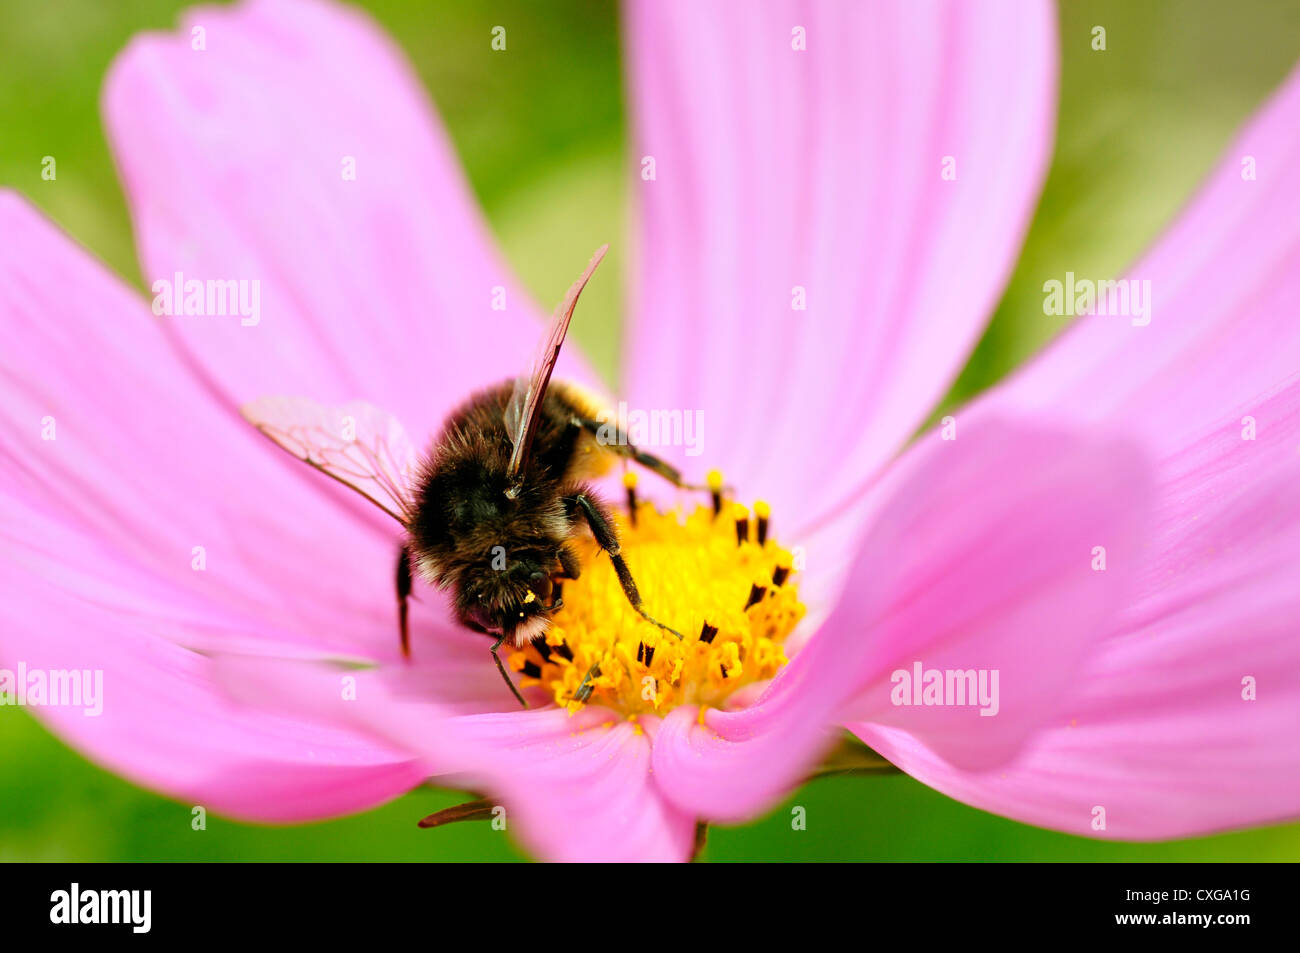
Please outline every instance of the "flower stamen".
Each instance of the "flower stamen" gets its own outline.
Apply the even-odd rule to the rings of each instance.
[[[589,703],[602,705],[632,717],[642,713],[663,713],[684,703],[719,708],[736,689],[772,678],[786,662],[783,642],[805,613],[795,584],[787,585],[793,561],[791,553],[769,538],[770,510],[765,504],[755,504],[757,534],[750,535],[748,509],[734,506],[734,521],[720,520],[708,505],[684,513],[677,509],[660,512],[653,503],[637,499],[634,480],[625,480],[630,512],[614,514],[623,552],[648,608],[679,632],[698,632],[696,637],[674,638],[643,618],[629,605],[613,565],[592,540],[576,541],[583,573],[566,584],[562,606],[552,616],[553,624],[539,641],[511,655],[510,666],[522,675],[521,687],[542,686],[556,703],[575,711]],[[720,476],[709,485],[722,487]]]
[[[749,537],[748,509],[741,504],[738,503],[733,505],[733,511],[735,522],[737,545],[740,546],[747,542]]]
[[[708,471],[706,478],[711,496],[713,513],[715,517],[720,514],[722,505],[722,498],[723,480],[721,472],[716,469]]]
[[[770,516],[770,505],[763,501],[756,501],[754,505],[754,512],[757,524],[756,529],[756,538],[760,547],[766,543],[768,533]]]

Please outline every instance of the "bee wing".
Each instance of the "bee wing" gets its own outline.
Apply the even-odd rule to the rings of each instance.
[[[398,419],[365,401],[355,401],[335,409],[301,397],[273,396],[260,398],[240,408],[243,416],[281,448],[365,496],[403,524],[412,508],[412,489],[417,467],[417,454]]]
[[[579,296],[608,249],[607,244],[597,249],[585,270],[570,288],[561,304],[557,307],[537,358],[530,373],[517,379],[504,418],[507,432],[512,442],[512,452],[507,471],[509,479],[515,479],[522,470],[538,425],[543,399],[567,332]]]

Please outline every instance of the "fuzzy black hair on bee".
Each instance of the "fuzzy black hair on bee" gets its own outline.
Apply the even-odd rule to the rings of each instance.
[[[242,408],[244,415],[280,447],[366,497],[399,521],[407,534],[397,562],[396,585],[402,654],[410,657],[408,602],[412,587],[412,565],[423,579],[452,592],[456,619],[471,629],[497,636],[491,652],[499,672],[521,704],[527,705],[496,653],[508,641],[521,648],[544,635],[561,604],[557,582],[578,578],[582,568],[572,542],[578,534],[589,534],[611,561],[630,606],[645,619],[680,638],[681,634],[649,616],[621,550],[614,521],[589,482],[621,459],[635,462],[690,490],[672,466],[632,446],[621,431],[608,440],[609,417],[587,393],[571,383],[551,380],[578,297],[607,249],[602,246],[556,311],[530,373],[475,393],[451,413],[428,454],[420,460],[396,419],[363,401],[332,410],[305,398],[265,397]]]

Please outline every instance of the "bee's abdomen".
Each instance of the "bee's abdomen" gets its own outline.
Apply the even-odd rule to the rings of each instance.
[[[598,420],[608,415],[608,409],[604,400],[594,393],[579,385],[569,381],[553,381],[548,390],[548,396],[552,395],[565,407],[569,415],[591,420]]]

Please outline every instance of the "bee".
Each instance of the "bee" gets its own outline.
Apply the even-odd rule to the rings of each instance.
[[[489,651],[503,679],[521,705],[528,705],[502,664],[498,650],[508,642],[520,648],[543,637],[562,602],[562,582],[578,578],[582,569],[573,541],[588,534],[612,563],[630,606],[646,620],[680,639],[682,634],[649,615],[624,556],[609,508],[589,484],[621,459],[642,465],[680,488],[700,491],[668,463],[633,446],[601,410],[600,404],[578,386],[551,378],[580,295],[608,248],[602,245],[556,310],[530,372],[475,393],[451,413],[427,454],[418,454],[396,418],[363,401],[332,409],[302,397],[264,397],[241,408],[244,417],[281,448],[365,496],[400,522],[405,531],[395,571],[399,637],[403,656],[410,659],[408,600],[412,592],[412,567],[428,583],[453,591],[453,611],[461,624],[496,638]],[[593,665],[574,696],[585,701],[598,668]]]

